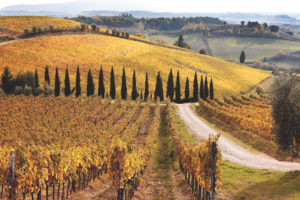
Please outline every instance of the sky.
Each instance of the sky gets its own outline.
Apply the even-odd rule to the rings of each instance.
[[[104,9],[117,10],[141,10],[158,11],[181,12],[245,12],[270,13],[300,13],[300,0],[254,0],[248,1],[244,0],[109,0],[111,6],[107,5],[107,1],[103,0],[93,0],[99,4],[106,1]],[[38,4],[51,3],[66,2],[70,2],[73,0],[0,0],[0,8],[10,5],[21,4]],[[80,0],[84,2],[87,0]]]

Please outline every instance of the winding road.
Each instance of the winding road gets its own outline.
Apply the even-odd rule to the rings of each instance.
[[[226,136],[221,135],[219,139],[218,144],[221,150],[223,159],[241,165],[252,168],[261,169],[273,170],[278,171],[293,171],[297,170],[300,171],[300,163],[289,162],[285,161],[279,161],[266,155],[262,153],[255,153],[248,150],[240,146],[234,142],[225,137]],[[185,123],[189,130],[201,137],[207,138],[210,133],[216,136],[217,132],[202,121],[196,115],[190,106],[192,104],[177,104],[178,108],[178,112],[180,117]]]

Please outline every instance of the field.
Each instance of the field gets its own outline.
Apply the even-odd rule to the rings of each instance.
[[[33,26],[41,27],[43,30],[46,26],[48,30],[51,24],[52,25],[56,28],[72,28],[79,27],[80,23],[73,21],[63,19],[59,18],[50,17],[34,16],[3,16],[1,17],[0,18],[0,28],[2,27],[8,30],[18,34],[23,34],[24,32],[24,28],[26,28],[30,31],[31,31]]]
[[[246,61],[257,61],[261,60],[265,57],[270,57],[276,54],[281,51],[288,53],[295,51],[300,51],[300,42],[295,41],[281,40],[277,39],[257,38],[248,38],[226,37],[221,37],[219,38],[209,38],[210,46],[212,50],[214,56],[228,60],[239,62],[239,57],[242,50],[244,50],[246,54]]]
[[[100,66],[103,65],[105,84],[108,88],[111,66],[114,66],[117,91],[118,96],[121,85],[121,76],[123,67],[126,68],[128,87],[131,88],[131,78],[134,69],[137,73],[137,85],[138,91],[144,87],[144,80],[146,71],[149,75],[150,92],[154,92],[155,80],[156,74],[160,71],[163,81],[164,88],[166,86],[167,76],[172,67],[175,74],[180,69],[181,83],[182,91],[183,91],[185,79],[188,76],[191,82],[193,80],[195,71],[213,78],[216,95],[219,96],[227,94],[237,94],[248,90],[256,84],[270,75],[269,72],[258,70],[232,63],[216,58],[199,54],[191,51],[183,51],[156,46],[143,43],[109,36],[99,35],[64,35],[62,36],[46,36],[18,41],[1,47],[0,50],[0,61],[2,64],[0,71],[2,73],[3,67],[8,66],[14,74],[27,70],[31,71],[38,70],[40,81],[43,81],[45,65],[48,65],[50,69],[50,75],[52,86],[54,82],[54,71],[56,66],[59,69],[61,81],[63,80],[65,68],[68,66],[71,80],[71,87],[75,85],[75,79],[76,67],[80,65],[83,92],[85,92],[85,82],[88,69],[92,69],[95,81],[98,76]],[[244,76],[247,74],[251,74],[251,76]]]

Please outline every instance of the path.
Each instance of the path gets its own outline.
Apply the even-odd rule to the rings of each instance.
[[[219,139],[218,144],[222,152],[222,156],[224,160],[227,160],[234,163],[248,167],[259,169],[264,169],[280,171],[291,171],[300,170],[300,163],[289,162],[285,161],[279,161],[272,158],[262,153],[254,153],[238,145],[224,136],[222,134]],[[198,135],[198,136],[207,138],[210,133],[217,135],[216,131],[199,119],[190,107],[191,104],[179,104],[178,107],[178,112],[181,118],[185,123],[189,129]]]
[[[212,56],[213,56],[211,49],[209,45],[209,43],[207,39],[201,31],[200,34],[200,35],[202,39],[204,46],[205,44],[206,54]]]

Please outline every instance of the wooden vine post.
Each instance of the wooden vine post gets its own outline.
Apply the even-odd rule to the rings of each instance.
[[[215,189],[216,183],[215,185],[216,179],[216,162],[217,150],[217,146],[216,142],[213,142],[212,147],[212,152],[211,169],[211,183],[209,198],[210,200],[214,200],[215,198]]]
[[[9,168],[8,185],[8,190],[9,194],[8,196],[8,200],[14,200],[16,199],[15,186],[14,181],[15,165],[15,152],[10,152],[10,157]]]

